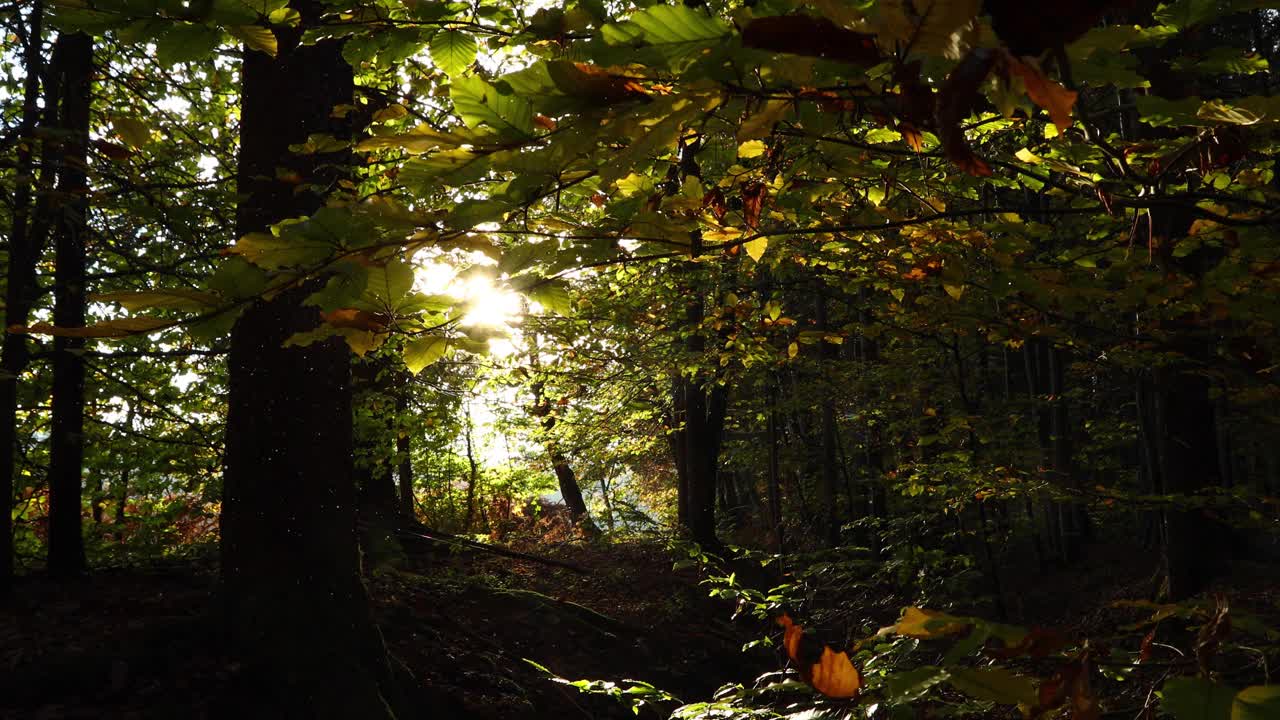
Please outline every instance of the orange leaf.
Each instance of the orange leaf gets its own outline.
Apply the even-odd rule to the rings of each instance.
[[[830,647],[824,647],[823,653],[819,662],[811,666],[807,679],[810,684],[821,693],[831,698],[851,698],[857,695],[862,685],[861,675],[852,664],[846,652],[833,652]]]
[[[1038,105],[1048,111],[1053,122],[1061,132],[1072,125],[1071,112],[1077,98],[1078,93],[1067,89],[1059,83],[1048,78],[1037,68],[1010,55],[1006,59],[1008,69],[1022,78],[1030,99]]]
[[[817,662],[811,662],[812,654],[801,647],[804,640],[803,628],[795,624],[785,612],[776,622],[784,628],[783,645],[802,678],[819,692],[831,698],[851,698],[857,695],[862,685],[861,675],[853,665],[846,651],[836,652],[824,645]]]
[[[321,317],[326,323],[335,328],[347,328],[370,331],[375,330],[383,330],[386,324],[379,320],[377,316],[367,311],[350,308],[341,308],[330,312],[322,312]]]

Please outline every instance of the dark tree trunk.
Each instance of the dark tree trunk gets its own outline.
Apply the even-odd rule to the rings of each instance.
[[[767,429],[769,446],[768,451],[768,499],[769,525],[773,535],[776,552],[782,554],[785,549],[779,460],[778,385],[778,377],[771,373],[768,383],[768,408]]]
[[[819,501],[821,505],[821,536],[828,547],[836,547],[840,541],[840,524],[838,519],[836,490],[838,469],[837,444],[837,424],[834,398],[835,394],[829,375],[832,369],[831,365],[837,353],[836,347],[824,340],[819,344],[819,386],[822,392],[821,411],[821,451],[819,487]],[[820,288],[815,307],[817,327],[824,332],[829,330],[827,299]]]
[[[386,384],[391,374],[387,360],[382,357],[357,360],[353,367],[353,396],[357,405],[353,419],[358,526],[365,571],[403,560],[403,549],[397,534],[403,523],[393,475],[394,460],[390,454],[391,442],[397,424],[394,415],[388,412],[390,401]]]
[[[716,488],[722,431],[727,402],[726,390],[719,386],[704,390],[694,377],[681,377],[675,381],[677,437],[672,444],[677,450],[677,468],[683,470],[679,479],[684,511],[682,524],[692,540],[707,549],[718,550],[721,545],[716,535]]]
[[[35,156],[32,149],[36,142],[36,130],[40,116],[40,78],[43,72],[42,41],[43,1],[36,0],[29,13],[28,46],[24,55],[25,80],[22,113],[16,139],[16,181],[13,196],[12,225],[8,239],[9,246],[4,315],[6,327],[28,324],[31,306],[36,287],[36,265],[43,248],[44,238],[39,216],[33,212]],[[14,573],[12,509],[15,489],[17,429],[18,381],[29,360],[26,335],[5,332],[0,350],[0,600],[11,592]]]
[[[544,384],[538,380],[532,387],[534,397],[533,414],[537,417],[546,435],[546,446],[562,498],[570,513],[571,521],[590,533],[596,530],[591,522],[583,494],[575,473],[567,458],[551,434],[557,422],[550,403],[544,394]],[[530,360],[535,369],[538,365],[537,352],[535,347],[530,354]]]
[[[349,350],[337,337],[305,347],[282,347],[291,334],[317,327],[318,311],[301,303],[315,288],[305,285],[253,303],[232,330],[228,362],[229,390],[222,526],[222,573],[232,649],[242,661],[245,686],[227,713],[245,717],[331,718],[393,718],[401,702],[391,660],[374,623],[360,577],[352,462],[353,448]],[[348,135],[344,120],[333,118],[333,106],[352,102],[353,74],[335,41],[299,46],[301,30],[276,29],[281,53],[277,59],[245,48],[242,72],[241,142],[237,185],[242,198],[237,217],[237,233],[261,232],[278,220],[311,214],[323,199],[276,178],[282,167],[323,188],[336,184],[346,159],[341,156],[292,156],[287,147],[321,131]],[[295,1],[305,27],[319,22],[320,5]]]
[[[1163,379],[1160,396],[1164,434],[1162,472],[1165,492],[1182,497],[1193,497],[1218,483],[1218,458],[1213,403],[1210,396],[1211,382],[1208,378],[1185,370]],[[1202,509],[1175,509],[1165,512],[1166,560],[1168,598],[1175,601],[1185,599],[1202,590],[1224,565],[1223,528]]]
[[[414,478],[412,460],[412,441],[408,432],[401,430],[397,433],[396,446],[396,455],[398,462],[397,476],[399,482],[400,512],[407,521],[412,522],[416,520],[416,506],[414,492]],[[397,414],[401,420],[408,409],[407,395],[402,392],[397,397]]]
[[[464,432],[465,447],[469,470],[466,495],[466,506],[463,527],[464,532],[471,532],[476,512],[476,498],[478,478],[478,464],[474,454],[472,433],[473,433],[470,410],[468,406],[466,424]]]
[[[93,47],[91,37],[78,33],[60,35],[55,43],[52,71],[60,76],[59,126],[65,133],[58,163],[57,218],[53,225],[55,250],[54,324],[62,328],[84,327],[86,310],[86,237],[88,230],[87,148],[89,133]],[[68,575],[82,572],[86,566],[82,527],[84,387],[83,338],[54,337],[51,438],[50,442],[49,489],[50,496],[48,566],[54,574]]]

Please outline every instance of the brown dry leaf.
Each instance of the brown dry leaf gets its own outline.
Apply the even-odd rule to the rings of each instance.
[[[943,148],[948,158],[968,174],[980,177],[990,176],[992,171],[988,164],[976,155],[967,143],[962,126],[963,121],[969,116],[980,85],[987,76],[996,59],[996,55],[987,49],[977,48],[968,53],[946,79],[938,98],[937,117]]]
[[[923,133],[913,124],[904,121],[899,123],[898,129],[907,145],[915,152],[921,152],[923,149]]]
[[[366,331],[385,330],[385,324],[374,314],[367,311],[350,308],[341,308],[330,312],[322,312],[321,317],[326,323],[335,328],[347,328]]]
[[[748,229],[753,230],[758,229],[759,219],[764,203],[768,196],[768,187],[764,184],[757,181],[744,185],[741,191],[741,197],[743,204],[744,223]]]
[[[1048,111],[1053,122],[1060,132],[1070,127],[1072,123],[1071,112],[1078,95],[1075,91],[1069,90],[1059,83],[1046,77],[1038,67],[1009,55],[1005,57],[1007,68],[1011,74],[1016,74],[1022,79],[1029,98],[1035,103]]]

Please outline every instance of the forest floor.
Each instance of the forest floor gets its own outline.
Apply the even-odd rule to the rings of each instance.
[[[380,571],[368,579],[374,610],[388,645],[426,687],[438,705],[422,718],[452,717],[533,720],[636,717],[630,709],[607,697],[585,694],[551,679],[527,659],[569,679],[642,679],[689,701],[706,698],[723,682],[748,681],[779,664],[773,652],[742,653],[742,643],[758,638],[761,627],[730,623],[731,607],[709,598],[694,569],[676,571],[661,543],[630,543],[606,545],[565,544],[541,553],[581,567],[585,572],[474,552],[438,555],[410,571]],[[210,561],[198,561],[124,569],[103,569],[76,581],[55,581],[36,574],[20,587],[17,606],[0,610],[0,718],[7,720],[215,718],[220,689],[228,686],[236,669],[220,648],[212,609],[217,567]]]
[[[644,680],[687,701],[706,700],[723,683],[745,683],[783,664],[773,649],[741,650],[767,630],[758,620],[731,621],[732,606],[709,597],[696,569],[674,570],[670,553],[657,541],[614,544],[566,543],[538,550],[545,556],[581,567],[585,572],[471,551],[424,556],[408,570],[375,572],[368,581],[375,612],[387,643],[436,701],[421,717],[532,720],[635,718],[623,703],[554,682],[528,659],[567,679]],[[220,690],[232,684],[236,666],[223,654],[213,613],[216,564],[200,560],[98,571],[72,583],[31,575],[21,588],[17,606],[0,611],[0,720],[215,718]],[[1146,558],[1135,558],[1131,564],[1066,571],[1008,589],[1015,623],[1054,625],[1076,637],[1105,638],[1151,612],[1115,607],[1115,601],[1149,597],[1151,570]],[[1231,591],[1234,606],[1260,613],[1271,626],[1280,619],[1280,579],[1273,573],[1244,572],[1223,579],[1216,589]],[[902,606],[892,587],[860,599],[878,605],[870,619],[890,624]],[[1142,697],[1112,697],[1114,706],[1143,705]],[[641,713],[641,717],[666,717],[670,705]],[[1136,643],[1145,631],[1118,633]],[[1139,692],[1140,682],[1112,692]]]

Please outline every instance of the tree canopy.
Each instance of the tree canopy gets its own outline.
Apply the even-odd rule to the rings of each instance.
[[[1221,596],[1254,561],[1274,571],[1280,480],[1277,312],[1280,102],[1270,65],[1280,47],[1280,15],[1259,0],[1115,0],[1032,6],[1004,0],[791,0],[520,3],[513,0],[20,0],[0,8],[7,49],[0,56],[0,227],[4,233],[5,335],[0,377],[0,597],[21,595],[19,579],[45,563],[54,576],[217,549],[231,655],[278,681],[269,691],[247,680],[237,693],[275,698],[257,710],[309,717],[414,717],[423,702],[377,629],[365,577],[412,568],[424,542],[525,557],[562,541],[593,547],[661,534],[740,615],[764,620],[811,698],[793,707],[769,695],[783,676],[680,707],[678,717],[797,717],[859,702],[869,717],[908,717],[909,707],[1095,718],[1124,708],[1089,682],[1120,682],[1151,657],[1160,622],[1177,617],[1182,647],[1134,711],[1184,718],[1268,718],[1280,700],[1264,669],[1278,651],[1266,612],[1236,610]],[[1087,576],[1097,570],[1150,577],[1124,607],[1155,613],[1106,639],[1023,628],[1062,620],[1026,605],[1055,572]],[[676,698],[655,685],[583,680],[576,688],[667,709]],[[1224,671],[1248,642],[1263,643],[1261,671]],[[831,629],[826,643],[801,626]]]

